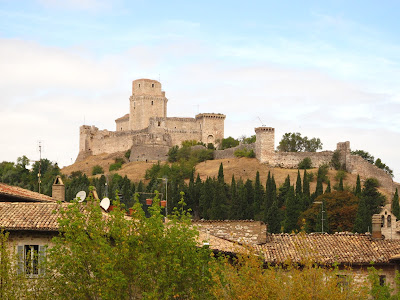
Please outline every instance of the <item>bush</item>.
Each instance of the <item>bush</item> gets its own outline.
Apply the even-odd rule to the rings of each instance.
[[[104,174],[104,169],[99,165],[95,165],[92,170],[92,175],[103,174]]]
[[[220,148],[221,150],[231,148],[236,146],[239,145],[239,141],[230,136],[227,138],[222,139],[222,142]]]
[[[237,149],[234,153],[235,156],[238,157],[243,157],[254,158],[255,156],[255,154],[253,150],[251,148],[250,150],[246,148],[242,148],[244,149]]]
[[[120,163],[121,165],[125,163],[124,159],[120,157],[116,158],[115,159],[115,163]]]
[[[340,152],[339,150],[335,150],[332,156],[331,163],[330,163],[332,167],[336,170],[337,170],[341,169],[340,158]]]
[[[109,170],[110,171],[115,171],[121,169],[122,165],[122,163],[118,162],[115,163],[110,165]]]
[[[335,176],[335,180],[338,181],[340,181],[341,178],[343,180],[347,178],[347,172],[344,171],[344,170],[341,170],[337,171],[337,172]]]
[[[312,161],[310,157],[307,157],[305,158],[299,163],[298,168],[301,169],[310,169],[312,166]]]
[[[126,151],[124,155],[126,159],[128,159],[129,161],[131,153],[131,149],[127,151]]]

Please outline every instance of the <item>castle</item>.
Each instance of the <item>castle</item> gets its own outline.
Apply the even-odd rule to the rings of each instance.
[[[185,118],[167,117],[167,104],[168,100],[161,88],[161,83],[157,81],[148,79],[139,79],[132,82],[132,94],[129,99],[130,103],[130,109],[129,113],[115,120],[116,124],[116,131],[100,130],[96,127],[84,125],[80,127],[80,150],[76,161],[80,161],[89,156],[105,153],[113,153],[131,150],[130,161],[165,161],[168,157],[168,152],[171,147],[176,145],[180,146],[184,140],[195,140],[206,144],[211,143],[218,147],[224,136],[224,125],[225,115],[216,113],[206,113],[198,114],[193,118]],[[254,151],[258,160],[262,163],[275,167],[288,168],[297,168],[299,163],[308,156],[311,160],[313,167],[318,167],[323,164],[330,164],[334,151],[308,152],[275,152],[275,128],[262,126],[255,128],[256,142],[249,145],[242,145],[232,148],[214,151],[214,159],[233,158],[235,150],[245,147]],[[365,177],[376,177],[382,186],[391,194],[394,190],[393,178],[384,171],[369,163],[359,156],[350,154],[350,142],[339,142],[336,150],[339,151],[341,164],[346,166],[347,171]]]
[[[217,146],[224,137],[224,125],[225,115],[216,113],[206,113],[198,114],[193,118],[187,118],[167,117],[167,104],[168,100],[161,88],[161,83],[155,80],[145,79],[140,79],[132,81],[132,94],[129,99],[130,105],[129,113],[115,120],[116,126],[116,131],[100,130],[96,127],[84,125],[80,127],[80,144],[79,153],[76,161],[82,160],[88,156],[93,155],[131,150],[130,161],[166,160],[168,151],[172,146],[181,144],[185,140],[196,140],[205,144],[211,143]]]

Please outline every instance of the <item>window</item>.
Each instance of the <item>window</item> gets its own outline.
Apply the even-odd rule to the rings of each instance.
[[[158,121],[158,127],[160,127],[161,123],[162,122]]]
[[[33,276],[37,275],[44,274],[44,270],[41,266],[45,257],[46,253],[46,247],[39,245],[20,245],[17,250],[18,252],[18,271],[19,275],[24,273],[29,276]]]
[[[387,227],[391,227],[391,216],[390,214],[387,218]]]
[[[138,85],[139,89],[140,87],[140,82]]]
[[[385,219],[385,218],[382,214],[381,219],[381,227],[384,227]]]
[[[152,88],[154,88],[154,84],[152,84]]]
[[[151,101],[151,105],[153,105],[153,101]]]

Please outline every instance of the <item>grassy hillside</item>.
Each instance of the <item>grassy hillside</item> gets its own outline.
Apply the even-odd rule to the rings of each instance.
[[[295,184],[297,176],[297,169],[292,169],[272,168],[260,163],[256,158],[233,158],[231,159],[210,160],[201,163],[196,166],[196,174],[198,173],[203,181],[208,177],[217,176],[220,164],[223,163],[224,168],[225,182],[230,183],[233,174],[237,181],[240,177],[244,180],[250,179],[254,180],[257,171],[259,171],[261,182],[265,185],[269,170],[274,176],[278,186],[282,184],[289,174],[292,184]],[[89,157],[83,161],[71,165],[63,168],[62,172],[68,175],[75,171],[81,171],[91,177],[93,166],[100,165],[104,170],[106,175],[115,172],[109,172],[109,166],[114,163],[115,158],[119,157],[123,157],[124,153],[105,154]],[[147,169],[151,167],[154,162],[128,162],[122,165],[122,169],[115,171],[122,176],[127,176],[131,181],[136,182],[143,180]],[[344,186],[355,187],[357,175],[347,173],[347,177],[344,181]],[[338,183],[335,179],[336,171],[331,169],[328,173],[328,177],[331,183],[331,187]],[[315,173],[314,179],[310,185],[311,191],[315,191],[316,183],[316,175],[317,169],[306,170]],[[379,190],[390,199],[388,191],[383,190]],[[301,177],[304,171],[300,170]],[[326,184],[324,184],[324,189],[326,188]]]

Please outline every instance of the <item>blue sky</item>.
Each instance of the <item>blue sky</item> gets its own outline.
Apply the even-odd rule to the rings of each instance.
[[[363,149],[380,158],[394,170],[396,181],[400,181],[400,162],[398,157],[400,126],[400,34],[400,1],[240,1],[110,1],[88,0],[59,1],[55,0],[21,1],[0,1],[0,104],[0,124],[2,140],[7,140],[8,147],[0,148],[0,160],[14,160],[22,154],[37,160],[37,141],[42,141],[45,156],[66,166],[77,157],[79,126],[85,123],[104,129],[114,130],[114,120],[128,112],[128,102],[131,81],[142,77],[160,80],[169,99],[168,116],[192,116],[198,112],[220,112],[227,114],[225,134],[236,137],[254,134],[254,128],[263,124],[276,128],[276,144],[285,132],[299,132],[310,137],[320,137],[326,150],[334,150],[337,142],[350,140],[352,149]]]

